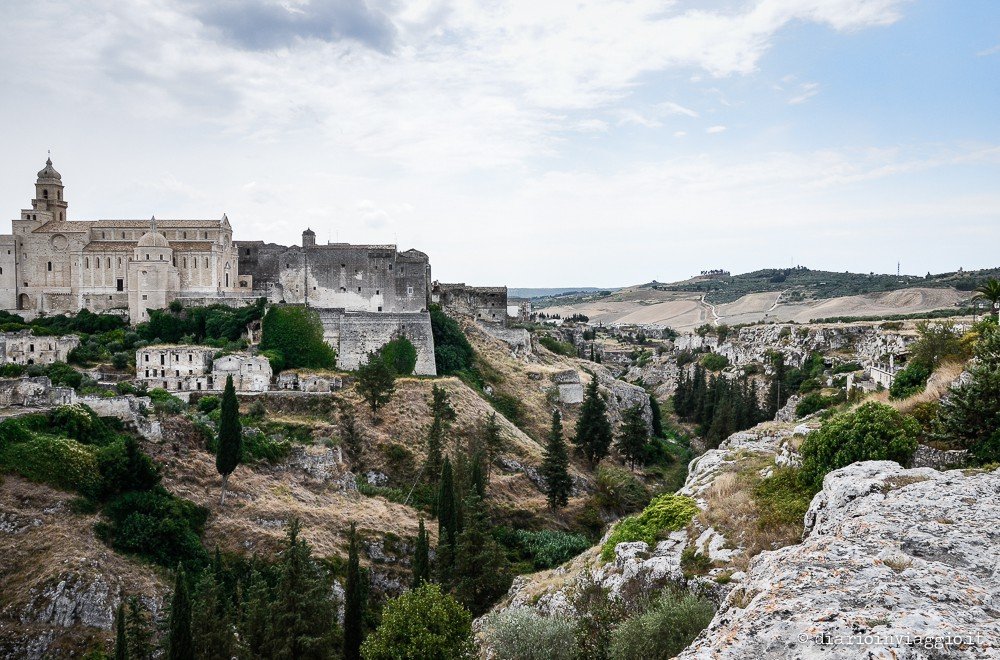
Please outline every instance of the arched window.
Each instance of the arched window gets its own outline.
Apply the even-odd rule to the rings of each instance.
[[[50,261],[48,262],[47,263],[47,269],[50,273],[52,270],[52,262]]]
[[[44,191],[43,189],[43,199],[48,199],[49,197],[49,192],[46,188]]]
[[[61,201],[62,199],[62,191],[60,190],[61,191],[57,191],[57,199]]]
[[[207,257],[205,257],[204,260],[204,267],[207,268],[209,267],[209,261]]]
[[[106,260],[106,267],[110,269],[111,267],[111,260],[109,256]]]
[[[95,258],[95,268],[100,269],[101,266],[100,265],[101,262],[99,257]]]
[[[89,269],[90,267],[89,257],[85,258],[85,268]]]
[[[150,260],[150,256],[148,252],[145,256],[145,257],[147,261]]]
[[[182,261],[183,267],[183,268],[187,268],[188,266],[186,257],[184,257]]]
[[[187,237],[187,232],[185,231],[183,233],[182,231],[182,236],[185,240]]]

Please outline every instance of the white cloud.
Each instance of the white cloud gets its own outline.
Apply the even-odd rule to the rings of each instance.
[[[688,132],[680,130],[682,131],[675,131],[672,135],[676,138],[681,138],[686,136]]]
[[[707,128],[706,132],[710,134],[716,134],[721,133],[727,130],[727,127],[723,125],[714,125]]]
[[[977,56],[982,57],[993,55],[1000,53],[1000,43],[989,48],[977,52]]]
[[[802,104],[820,92],[820,85],[814,82],[810,82],[799,85],[795,96],[791,97],[788,101],[789,104],[794,105]]]

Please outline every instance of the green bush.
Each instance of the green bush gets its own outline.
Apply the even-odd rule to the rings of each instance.
[[[397,337],[382,346],[379,352],[381,358],[397,376],[407,376],[412,374],[415,368],[417,360],[417,351],[412,342],[407,337]]]
[[[131,490],[149,490],[159,484],[160,480],[158,469],[150,457],[141,451],[135,438],[131,436],[127,436],[117,441],[100,448],[97,453],[97,460],[101,481],[98,496],[103,500]]]
[[[183,412],[187,406],[182,400],[161,388],[154,388],[147,393],[150,398],[155,410],[158,414],[174,415]]]
[[[850,373],[859,371],[863,368],[861,364],[857,362],[847,362],[849,363],[840,364],[833,368],[832,373],[836,375],[839,374]]]
[[[889,391],[891,399],[904,399],[924,391],[932,370],[927,364],[914,360],[896,374],[890,387]]]
[[[197,405],[198,410],[204,414],[208,414],[219,408],[220,404],[220,397],[213,395],[208,395],[199,399]]]
[[[667,493],[655,497],[641,513],[621,520],[616,526],[602,548],[601,558],[607,562],[614,557],[614,549],[617,544],[625,542],[642,541],[650,545],[655,544],[661,533],[668,531],[676,531],[686,526],[698,511],[697,505],[691,497]]]
[[[482,631],[486,645],[492,649],[495,657],[507,660],[571,660],[577,656],[574,621],[568,617],[557,614],[549,616],[542,616],[531,607],[516,607],[488,614],[482,621]]]
[[[361,654],[364,660],[392,660],[411,658],[461,660],[474,657],[475,650],[471,627],[472,615],[449,594],[442,593],[440,586],[433,583],[425,583],[386,603],[383,609],[380,626],[367,637],[362,645]]]
[[[274,439],[255,429],[245,429],[243,434],[242,451],[242,462],[247,463],[258,461],[263,461],[273,464],[279,463],[287,457],[291,451],[291,442],[284,438]]]
[[[797,417],[803,417],[814,413],[837,404],[845,400],[844,395],[837,395],[825,396],[817,392],[812,392],[803,397],[796,406],[795,413]]]
[[[625,621],[612,632],[608,656],[612,660],[631,660],[638,658],[653,660],[666,660],[677,655],[693,641],[701,631],[709,625],[715,613],[712,603],[704,598],[666,588],[652,607],[642,614]]]
[[[533,531],[517,530],[513,533],[517,543],[531,557],[534,567],[538,570],[548,569],[562,564],[590,547],[591,543],[585,536],[553,530]]]
[[[803,463],[801,476],[804,484],[818,491],[822,486],[822,480],[827,473],[855,462],[870,460],[892,460],[904,465],[909,462],[917,446],[917,439],[921,431],[920,424],[913,418],[897,411],[892,407],[875,402],[868,402],[853,411],[840,414],[827,421],[816,431],[806,436],[801,448]]]
[[[96,456],[97,450],[74,440],[41,433],[29,433],[20,441],[4,445],[0,450],[0,468],[14,472],[30,480],[49,484],[58,488],[76,491],[88,496],[97,496],[101,487],[101,480]]]
[[[336,353],[323,339],[323,326],[316,311],[302,306],[272,306],[263,318],[260,351],[278,351],[284,357],[284,367],[288,369],[301,368],[334,368],[336,363]]]
[[[204,565],[208,558],[199,538],[208,514],[207,510],[188,501],[175,497],[159,486],[151,490],[139,492],[127,492],[112,500],[103,510],[109,521],[98,525],[98,533],[117,550],[142,556],[166,567],[175,567],[179,561],[187,564]]]
[[[707,353],[701,358],[701,363],[708,371],[719,371],[727,367],[729,364],[728,358],[723,355],[716,353]]]
[[[253,305],[237,308],[221,305],[185,308],[179,304],[172,304],[168,310],[150,310],[150,320],[137,326],[135,333],[148,342],[159,341],[169,343],[195,343],[222,346],[239,342],[249,323],[261,319],[264,314],[266,299],[260,298]]]
[[[539,338],[538,340],[541,345],[550,351],[559,355],[571,357],[577,357],[577,352],[576,347],[570,343],[558,340],[555,338],[547,335]]]
[[[71,438],[85,444],[104,445],[114,441],[118,435],[88,406],[81,404],[59,406],[49,414],[49,430],[53,433]]]
[[[597,469],[595,475],[596,489],[594,495],[596,503],[600,506],[620,514],[638,511],[649,502],[649,492],[639,479],[629,470],[621,466],[605,464],[600,464]]]
[[[83,379],[83,375],[68,364],[60,362],[54,362],[43,370],[49,378],[54,386],[62,386],[76,388],[80,387]]]
[[[436,305],[431,305],[430,313],[435,350],[436,367],[438,375],[453,375],[473,368],[475,360],[474,350],[457,322],[446,314]]]
[[[762,480],[754,486],[753,495],[760,512],[758,526],[762,529],[768,529],[780,525],[801,525],[812,499],[813,491],[800,479],[800,469],[786,466],[776,466],[769,477]]]

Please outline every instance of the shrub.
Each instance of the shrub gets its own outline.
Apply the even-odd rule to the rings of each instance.
[[[88,406],[81,404],[59,406],[49,414],[49,427],[52,433],[66,436],[85,444],[105,445],[116,440],[117,434]]]
[[[199,537],[207,517],[207,510],[192,503],[174,496],[159,486],[151,490],[139,492],[127,492],[112,500],[104,509],[109,522],[99,524],[98,533],[117,550],[143,556],[165,567],[174,567],[180,562],[202,565],[207,562],[207,555],[201,544]]]
[[[80,387],[83,379],[83,375],[68,364],[61,362],[54,362],[45,369],[46,374],[50,379],[53,385],[76,388]]]
[[[927,364],[919,361],[913,360],[903,369],[896,374],[889,390],[891,399],[904,399],[924,391],[932,370]]]
[[[366,660],[395,660],[401,658],[445,658],[459,660],[473,657],[475,650],[472,634],[471,614],[450,595],[442,592],[439,586],[433,583],[425,583],[390,601],[383,608],[381,622],[377,629],[371,633],[361,646],[361,655]]]
[[[26,372],[25,366],[14,363],[10,363],[0,366],[0,377],[9,378],[16,378],[21,376]]]
[[[243,434],[241,462],[246,463],[257,461],[263,461],[273,464],[277,463],[285,459],[291,451],[291,443],[286,439],[273,439],[257,429],[245,429]]]
[[[435,350],[436,367],[438,375],[453,375],[459,372],[471,369],[474,363],[475,355],[474,350],[457,322],[443,312],[439,306],[433,304],[430,308],[430,313]]]
[[[649,501],[649,492],[639,479],[630,471],[623,467],[615,465],[601,464],[595,474],[596,487],[595,498],[598,505],[621,514],[638,511]]]
[[[627,620],[612,632],[609,653],[610,660],[630,660],[637,658],[656,660],[672,658],[678,654],[692,642],[702,630],[710,624],[715,613],[712,603],[704,598],[685,593],[680,593],[671,589],[665,589],[652,607],[642,614]]]
[[[904,465],[908,463],[916,449],[921,427],[916,420],[884,404],[869,401],[853,411],[837,415],[823,424],[820,429],[808,435],[802,445],[803,467],[801,475],[804,484],[818,491],[822,486],[823,477],[829,472],[858,461],[875,460],[893,460]]]
[[[716,353],[707,353],[702,357],[701,362],[706,369],[710,371],[720,371],[729,365],[729,360],[723,355]]]
[[[668,493],[656,496],[641,513],[624,519],[617,524],[602,548],[601,558],[607,561],[613,558],[615,545],[623,542],[642,541],[650,545],[654,544],[662,532],[679,530],[688,524],[698,510],[697,506],[692,498]]]
[[[813,492],[801,482],[800,469],[786,466],[775,466],[770,476],[757,483],[753,490],[753,496],[757,503],[760,514],[758,525],[762,530],[781,525],[801,525],[812,499]]]
[[[535,568],[541,570],[558,566],[592,546],[585,536],[553,530],[534,531],[518,530],[513,533],[516,541],[531,557]]]
[[[516,607],[489,614],[482,620],[482,630],[485,642],[493,650],[495,657],[507,660],[570,660],[576,656],[577,648],[575,637],[575,625],[572,619],[561,615],[541,616],[531,607]]]
[[[832,373],[836,375],[839,374],[850,373],[854,372],[859,371],[864,367],[857,362],[847,362],[849,363],[840,364],[833,368]]]
[[[412,342],[407,337],[397,337],[382,346],[379,352],[381,358],[397,376],[407,376],[412,374],[415,368],[417,360],[417,351]]]
[[[220,407],[220,397],[213,395],[208,395],[199,399],[197,405],[198,410],[204,414],[208,414]]]
[[[573,344],[561,341],[553,337],[545,335],[537,339],[541,345],[550,351],[559,355],[573,357],[577,357],[577,349]]]
[[[284,358],[284,368],[334,368],[336,361],[336,353],[323,339],[323,329],[318,313],[311,309],[299,306],[272,306],[263,318],[260,347],[262,351],[278,351]]]
[[[96,456],[96,450],[74,440],[41,433],[29,433],[20,441],[4,445],[0,450],[0,467],[17,473],[30,480],[49,484],[58,488],[76,491],[88,496],[96,496],[100,489],[100,476]]]
[[[803,417],[819,411],[834,405],[844,400],[842,395],[825,396],[816,391],[808,394],[799,401],[795,409],[795,413],[797,417]]]
[[[158,414],[168,414],[166,415],[178,414],[184,411],[187,406],[182,400],[161,388],[155,388],[147,393],[153,403],[154,409]]]
[[[128,436],[118,441],[101,448],[96,455],[101,481],[99,496],[104,499],[132,490],[149,490],[161,482],[158,470],[150,457],[141,451],[135,438]]]

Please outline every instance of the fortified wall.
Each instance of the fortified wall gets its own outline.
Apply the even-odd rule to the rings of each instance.
[[[418,375],[436,375],[433,338],[429,313],[425,311],[410,313],[386,313],[376,314],[348,311],[341,309],[317,309],[324,329],[324,339],[338,351],[337,364],[339,369],[354,370],[364,361],[368,353],[375,351],[396,337],[403,336],[410,340],[417,350],[417,360],[414,373]]]
[[[463,283],[442,283],[434,281],[431,288],[431,301],[440,305],[445,312],[453,316],[457,315],[471,317],[478,321],[489,323],[506,324],[507,317],[508,295],[506,287],[479,287],[469,286]]]

